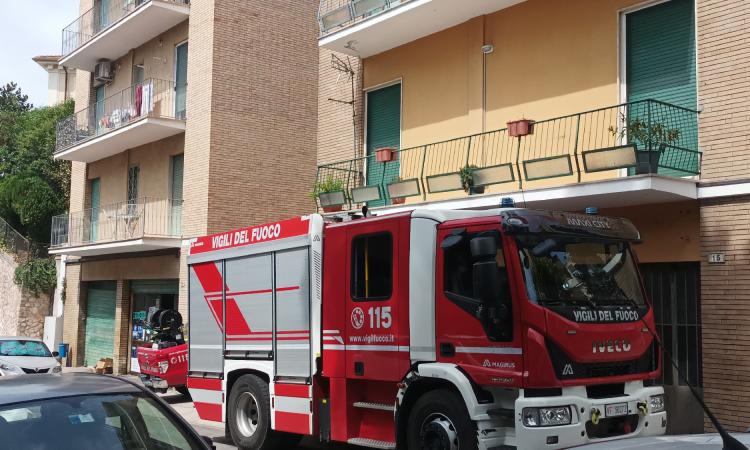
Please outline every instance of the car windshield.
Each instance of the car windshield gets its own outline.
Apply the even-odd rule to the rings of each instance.
[[[30,340],[17,340],[0,340],[0,356],[20,356],[43,357],[50,357],[52,356],[46,345],[43,342]]]
[[[2,439],[1,448],[40,450],[84,450],[93,449],[130,450],[190,450],[206,448],[177,422],[152,398],[143,393],[76,396],[0,406],[0,435]]]
[[[548,306],[587,306],[591,307],[612,306],[644,306],[645,303],[634,262],[627,244],[620,241],[603,241],[567,236],[555,236],[524,235],[518,237],[519,255],[529,298],[533,302]]]

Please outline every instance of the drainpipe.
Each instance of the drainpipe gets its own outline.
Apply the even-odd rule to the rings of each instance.
[[[64,77],[64,95],[63,102],[67,101],[68,97],[68,74],[67,67],[63,66],[61,66],[63,69],[65,74]]]

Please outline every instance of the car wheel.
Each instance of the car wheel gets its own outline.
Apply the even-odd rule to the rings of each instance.
[[[433,450],[478,450],[476,427],[470,418],[462,399],[454,391],[444,390],[436,390],[427,393],[418,400],[411,411],[408,421],[407,440],[409,449],[420,450],[426,449]]]
[[[295,447],[299,442],[300,436],[272,431],[270,427],[270,397],[267,383],[255,375],[243,375],[233,384],[228,403],[228,426],[232,441],[242,450],[255,450],[290,449]]]

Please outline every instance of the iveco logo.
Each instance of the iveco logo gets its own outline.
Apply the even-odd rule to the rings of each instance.
[[[629,352],[631,349],[631,345],[629,341],[625,339],[617,338],[616,339],[602,340],[600,341],[596,340],[592,342],[592,353],[612,353]]]

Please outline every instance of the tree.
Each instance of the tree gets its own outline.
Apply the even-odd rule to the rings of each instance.
[[[40,243],[49,242],[50,235],[51,217],[64,211],[68,202],[70,179],[70,161],[56,161],[53,157],[55,146],[57,122],[73,113],[73,101],[50,107],[34,108],[16,84],[11,82],[0,88],[0,216],[33,241]]]
[[[34,104],[28,103],[28,95],[22,94],[21,90],[14,81],[0,87],[0,112],[22,112],[31,110]]]

